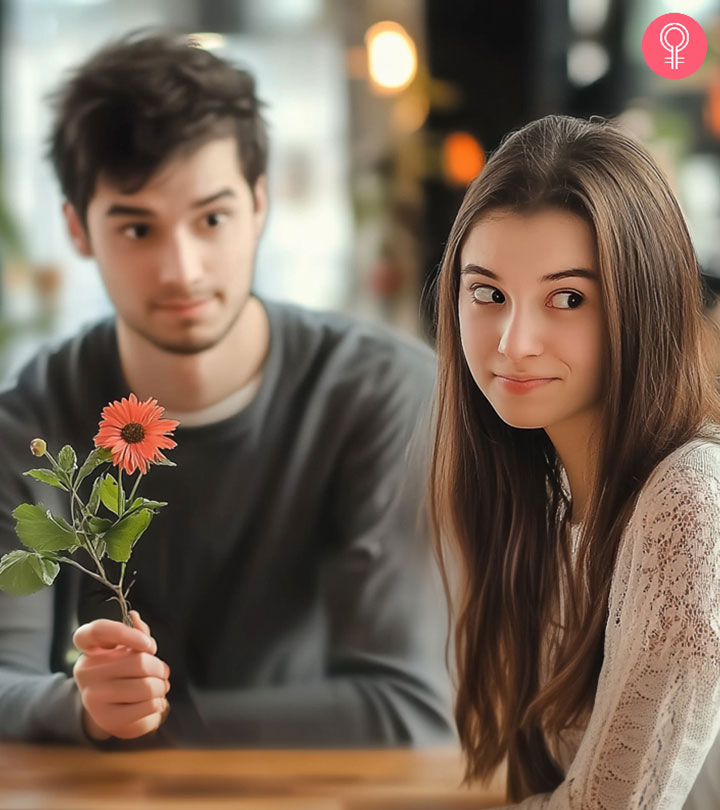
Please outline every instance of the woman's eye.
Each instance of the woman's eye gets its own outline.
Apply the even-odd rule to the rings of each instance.
[[[495,288],[485,285],[476,285],[471,290],[471,294],[474,302],[479,304],[494,303],[504,303],[505,299],[503,294]]]
[[[135,224],[125,227],[122,232],[126,236],[131,239],[142,239],[148,235],[150,226],[144,223],[139,224]]]
[[[554,294],[552,298],[554,307],[572,309],[579,307],[583,303],[584,298],[580,293],[574,292],[561,292]]]

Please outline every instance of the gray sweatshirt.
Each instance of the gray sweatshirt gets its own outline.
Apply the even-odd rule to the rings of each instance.
[[[171,668],[170,716],[157,735],[135,742],[115,741],[117,746],[355,746],[432,744],[451,738],[450,691],[444,655],[448,616],[433,564],[422,507],[434,359],[430,349],[345,317],[263,301],[270,319],[271,348],[257,396],[240,413],[212,424],[176,429],[177,448],[169,454],[178,467],[153,467],[140,486],[142,496],[168,502],[133,550],[131,601],[158,640],[158,654]],[[70,442],[82,458],[91,449],[102,406],[129,393],[120,365],[114,323],[109,319],[36,358],[22,370],[12,388],[0,394],[0,555],[20,546],[11,512],[21,502],[40,502],[67,518],[66,494],[20,475],[36,464],[27,447],[34,436],[45,437],[52,453]],[[0,595],[0,737],[27,740],[50,739],[84,742],[79,695],[66,660],[75,624],[103,616],[118,618],[105,590],[67,565],[53,587],[29,596]]]

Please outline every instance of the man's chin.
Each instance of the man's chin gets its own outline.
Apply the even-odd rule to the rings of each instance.
[[[219,343],[219,339],[215,340],[208,340],[204,341],[198,340],[190,342],[168,342],[156,340],[151,341],[158,348],[168,353],[178,355],[182,355],[186,356],[200,354],[211,349]]]
[[[144,321],[119,319],[129,331],[133,332],[147,343],[166,353],[181,356],[197,355],[210,350],[222,343],[237,326],[241,317],[246,310],[247,299],[234,309],[232,317],[228,317],[227,307],[223,312],[214,313],[212,317],[192,319],[179,319],[170,324],[163,318],[155,318],[153,312],[149,312],[147,317]]]
[[[227,334],[227,329],[220,330],[216,328],[212,331],[205,329],[188,330],[182,335],[171,335],[160,331],[145,328],[137,330],[148,343],[165,352],[177,355],[193,355],[203,353],[217,346]]]

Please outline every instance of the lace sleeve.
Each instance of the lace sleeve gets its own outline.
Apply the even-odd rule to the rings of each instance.
[[[526,810],[631,810],[680,810],[720,729],[720,474],[720,456],[716,447],[696,458],[697,465],[684,458],[656,471],[639,497],[637,507],[619,549],[609,601],[604,660],[592,715],[565,779],[553,793],[530,797],[517,806]]]

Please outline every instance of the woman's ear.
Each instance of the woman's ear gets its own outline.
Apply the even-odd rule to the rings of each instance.
[[[62,208],[65,221],[69,236],[75,248],[80,255],[86,257],[91,257],[93,253],[85,226],[82,224],[75,208],[69,201],[65,201]]]

